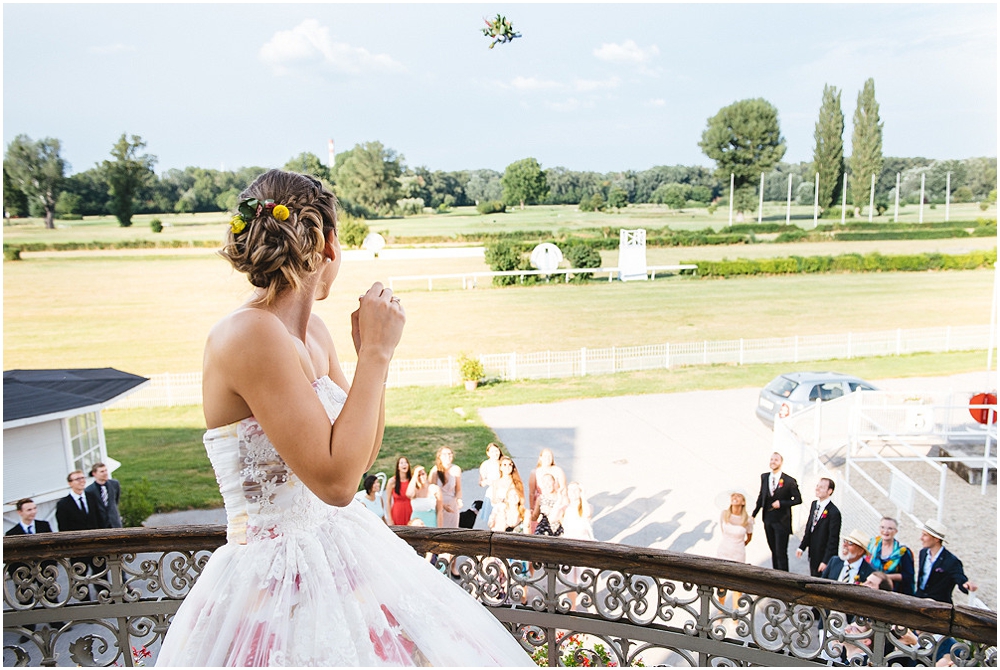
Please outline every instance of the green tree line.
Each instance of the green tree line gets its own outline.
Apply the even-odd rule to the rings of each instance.
[[[738,101],[709,118],[699,146],[716,162],[716,170],[701,166],[663,165],[643,170],[609,172],[577,171],[560,166],[545,169],[532,157],[513,162],[502,173],[489,169],[446,171],[407,166],[403,155],[377,141],[363,143],[337,155],[334,166],[328,167],[314,154],[305,151],[289,159],[283,168],[313,175],[335,190],[345,211],[358,218],[371,218],[489,203],[488,211],[529,204],[578,204],[582,210],[620,209],[634,203],[657,203],[676,209],[710,206],[728,198],[730,174],[735,174],[735,210],[754,211],[759,196],[760,176],[764,174],[764,200],[784,202],[791,176],[792,195],[798,204],[813,204],[814,174],[820,173],[820,207],[839,206],[846,172],[850,204],[859,207],[868,205],[871,175],[876,174],[875,199],[886,208],[895,195],[896,174],[900,173],[900,201],[909,205],[919,201],[921,178],[925,181],[925,202],[943,204],[949,172],[952,202],[996,201],[997,161],[995,157],[946,160],[881,156],[881,123],[872,80],[868,80],[858,97],[850,159],[844,158],[844,116],[840,106],[841,92],[832,86],[824,87],[815,133],[816,145],[812,162],[782,163],[785,147],[776,109],[762,98]],[[266,168],[255,166],[223,171],[192,166],[155,173],[156,156],[144,153],[146,145],[140,136],[123,134],[109,152],[110,158],[84,171],[68,174],[70,166],[60,155],[62,144],[54,137],[35,140],[20,134],[6,147],[3,167],[5,216],[40,216],[50,228],[55,218],[71,219],[94,215],[115,215],[123,226],[131,225],[132,214],[233,211],[241,190]]]

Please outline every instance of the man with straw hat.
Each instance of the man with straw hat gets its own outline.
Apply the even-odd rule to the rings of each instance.
[[[865,581],[874,570],[870,563],[865,558],[867,546],[870,538],[856,529],[842,539],[841,556],[834,556],[830,558],[826,568],[820,576],[824,578],[844,583],[859,584]]]
[[[923,548],[919,551],[916,596],[928,598],[945,603],[952,603],[952,593],[955,585],[964,593],[977,590],[978,586],[967,578],[964,572],[962,562],[947,549],[943,547],[947,530],[943,524],[933,519],[928,519],[921,529],[921,543]]]

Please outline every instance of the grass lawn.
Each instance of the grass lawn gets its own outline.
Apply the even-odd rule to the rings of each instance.
[[[397,286],[409,318],[396,357],[403,360],[454,355],[538,351],[783,336],[987,323],[994,275],[990,270],[970,271],[785,276],[712,280],[672,277],[649,282],[570,284],[557,283],[497,288],[427,290],[424,283]],[[212,324],[247,298],[250,285],[213,254],[107,255],[94,252],[79,256],[39,258],[4,263],[4,369],[109,366],[143,375],[199,371],[205,337]],[[379,261],[344,262],[334,294],[315,308],[328,324],[343,360],[354,360],[347,319],[359,296],[375,281],[394,275],[471,271],[485,267],[478,259]],[[683,250],[693,255],[707,248]]]
[[[591,228],[609,228],[614,236],[620,228],[659,228],[668,226],[676,230],[718,229],[729,225],[728,207],[720,207],[711,215],[706,208],[671,210],[662,205],[638,204],[624,208],[618,212],[581,212],[576,205],[541,205],[528,207],[524,210],[513,208],[502,214],[480,215],[474,207],[458,207],[445,214],[426,214],[368,221],[370,228],[389,237],[440,236],[448,237],[461,233],[504,232],[523,230],[555,232]],[[13,219],[10,225],[4,225],[4,242],[8,244],[35,242],[110,242],[132,240],[221,240],[231,214],[224,212],[207,212],[190,214],[146,214],[134,216],[131,228],[121,228],[113,216],[87,217],[80,221],[56,221],[57,230],[46,230],[40,218]],[[974,221],[979,218],[996,218],[997,212],[995,204],[982,212],[975,203],[951,205],[950,216],[951,221]],[[811,206],[792,205],[790,222],[805,228],[812,228],[813,210]],[[785,203],[765,203],[763,221],[785,223]],[[899,221],[917,223],[920,217],[918,205],[900,207]],[[926,204],[923,217],[924,222],[945,221],[944,206],[932,209]],[[148,222],[158,217],[165,226],[161,233],[152,233]],[[884,216],[874,218],[875,222],[888,223],[893,221],[891,208]],[[744,216],[746,223],[757,222],[756,210]],[[820,220],[829,224],[838,220]],[[867,221],[867,215],[858,220]]]
[[[801,363],[739,366],[723,365],[546,380],[491,384],[470,392],[461,387],[445,388],[410,388],[388,389],[385,440],[374,469],[391,475],[397,455],[406,455],[412,462],[430,468],[437,448],[446,445],[453,447],[458,465],[464,470],[476,468],[483,459],[485,444],[497,438],[479,417],[478,408],[504,405],[553,402],[572,399],[762,386],[780,373],[796,370],[831,369],[869,379],[944,375],[985,369],[985,351],[945,353]],[[115,474],[125,488],[146,476],[151,486],[151,498],[159,511],[222,506],[217,485],[202,443],[204,424],[200,406],[151,409],[109,410],[102,413],[110,455],[124,464]]]

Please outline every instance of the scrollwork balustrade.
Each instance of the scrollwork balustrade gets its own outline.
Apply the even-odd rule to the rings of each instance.
[[[994,612],[949,605],[704,557],[611,544],[478,531],[406,527],[393,530],[493,613],[541,665],[609,665],[764,666],[934,664],[945,655],[957,665],[996,666],[997,618]],[[130,666],[151,663],[179,605],[199,577],[212,551],[226,541],[221,525],[72,532],[4,538],[4,665],[41,665]]]

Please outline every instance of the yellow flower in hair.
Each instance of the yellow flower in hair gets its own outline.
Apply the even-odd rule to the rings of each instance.
[[[230,223],[231,230],[234,235],[242,232],[246,228],[246,223],[240,215],[236,215],[231,218]]]
[[[274,205],[272,212],[272,216],[279,221],[283,221],[289,219],[290,213],[287,207],[281,204]]]

